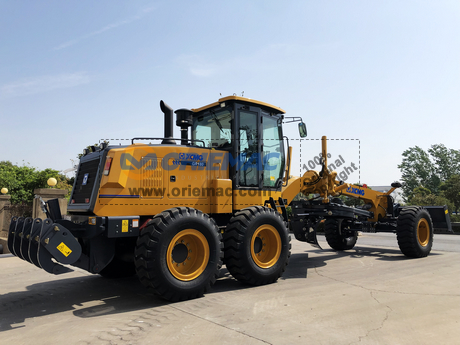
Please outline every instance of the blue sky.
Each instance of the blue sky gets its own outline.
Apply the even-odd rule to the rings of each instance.
[[[401,177],[397,166],[405,149],[417,145],[425,149],[442,142],[449,148],[460,149],[459,129],[460,87],[460,1],[194,1],[0,1],[0,112],[1,142],[0,159],[20,164],[27,163],[40,169],[49,168],[65,171],[85,146],[103,139],[127,139],[140,136],[157,137],[163,135],[163,117],[158,105],[161,99],[174,108],[197,108],[234,93],[276,105],[286,110],[288,116],[302,116],[307,125],[310,139],[319,139],[323,134],[332,139],[360,139],[353,141],[331,140],[329,148],[334,158],[341,155],[347,163],[360,164],[360,174],[351,176],[349,182],[359,181],[373,185],[386,185]],[[301,173],[301,166],[320,152],[320,142],[311,141],[291,141],[294,151],[294,173]],[[290,138],[299,138],[295,125],[287,125],[285,131]],[[174,136],[181,136],[177,127]]]

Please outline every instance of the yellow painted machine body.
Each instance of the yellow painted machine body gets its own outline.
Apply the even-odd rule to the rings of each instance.
[[[329,203],[329,196],[334,196],[350,185],[348,184],[344,184],[337,180],[337,172],[333,171],[331,172],[324,168],[321,172],[311,170],[307,171],[300,177],[290,177],[287,186],[283,187],[283,198],[287,200],[288,205],[298,193],[303,193],[304,195],[315,194],[320,195],[324,203]],[[322,138],[322,157],[325,157],[323,164],[325,168],[327,165],[327,139],[324,135]]]
[[[254,205],[263,205],[265,200],[271,197],[276,198],[282,195],[280,191],[269,190],[261,191],[250,189],[233,190],[229,174],[230,165],[228,152],[201,148],[169,145],[156,145],[134,144],[127,147],[111,149],[106,156],[106,162],[111,160],[110,169],[106,175],[102,174],[99,191],[93,213],[98,216],[136,215],[141,216],[155,215],[165,210],[179,205],[194,208],[208,214],[230,213]]]
[[[165,113],[165,136],[161,144],[132,143],[128,146],[110,146],[98,152],[90,153],[82,158],[69,207],[70,213],[76,215],[93,215],[101,217],[134,216],[151,217],[175,206],[191,207],[208,214],[232,214],[249,206],[262,205],[271,198],[278,200],[282,195],[281,191],[287,170],[282,128],[284,110],[266,103],[237,96],[229,96],[203,107],[191,110],[183,109],[176,111],[178,117],[177,124],[185,134],[178,144],[166,135],[167,121],[172,125],[172,110],[169,118]],[[93,167],[85,170],[93,156],[97,156],[98,162],[94,162]],[[190,140],[187,133],[187,126],[192,127]],[[157,138],[137,138],[149,140]]]
[[[300,191],[303,195],[315,194],[319,194],[324,204],[329,202],[329,196],[335,196],[344,195],[363,200],[365,203],[370,205],[368,209],[374,216],[367,221],[376,222],[388,216],[388,210],[393,206],[389,201],[389,196],[396,188],[395,186],[385,193],[377,191],[361,186],[341,182],[337,180],[337,172],[323,168],[321,172],[310,170],[304,173],[303,177],[296,177],[289,179],[288,185],[283,188],[283,198],[287,199],[289,204]],[[323,166],[327,168],[327,139],[324,135],[322,138],[322,148]]]
[[[376,222],[388,216],[388,211],[392,206],[389,202],[389,196],[396,188],[394,187],[385,193],[377,191],[361,186],[350,184],[346,188],[342,189],[341,194],[347,196],[360,199],[370,206],[368,210],[373,213],[374,217],[367,219],[371,222]]]

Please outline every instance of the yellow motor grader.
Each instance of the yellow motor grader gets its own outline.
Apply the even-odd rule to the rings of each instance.
[[[133,138],[130,145],[109,147],[106,143],[85,150],[81,157],[68,207],[71,219],[62,216],[56,199],[42,203],[48,219],[13,217],[9,227],[8,246],[13,254],[51,273],[57,274],[69,271],[74,266],[105,277],[121,277],[137,274],[141,282],[163,298],[172,301],[184,300],[201,296],[214,284],[223,262],[235,279],[247,284],[260,285],[275,282],[283,273],[290,257],[290,227],[297,239],[317,245],[313,223],[326,218],[326,238],[331,247],[338,250],[351,249],[356,241],[356,232],[370,226],[373,231],[396,231],[401,251],[407,256],[416,257],[426,256],[430,252],[433,236],[433,224],[427,211],[421,208],[401,208],[393,203],[388,193],[381,193],[349,185],[336,180],[337,174],[326,169],[326,139],[323,138],[323,168],[322,172],[308,171],[301,177],[290,177],[290,165],[292,150],[283,134],[283,123],[298,122],[299,136],[306,137],[306,126],[299,117],[284,117],[285,111],[270,104],[236,96],[228,96],[201,108],[176,110],[176,124],[181,129],[181,139],[173,138],[173,110],[161,100],[160,105],[165,119],[164,138]],[[355,188],[359,188],[360,197],[368,201],[366,208],[351,208],[336,202],[334,197],[341,193],[355,196]],[[317,194],[317,199],[292,202],[298,193]],[[292,217],[288,219],[287,208],[292,207]]]

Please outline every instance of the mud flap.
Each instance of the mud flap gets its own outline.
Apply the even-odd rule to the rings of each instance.
[[[46,219],[42,221],[40,218],[33,219],[31,218],[13,217],[10,224],[8,236],[8,247],[14,255],[39,267],[50,273],[57,274],[73,271],[71,269],[60,264],[71,264],[77,261],[81,255],[81,247],[77,240],[70,231],[60,224],[53,223],[51,219]]]

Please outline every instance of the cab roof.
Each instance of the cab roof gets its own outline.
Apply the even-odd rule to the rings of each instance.
[[[224,102],[229,101],[237,101],[242,103],[251,104],[258,106],[262,106],[269,109],[274,112],[278,114],[285,114],[284,110],[280,108],[267,103],[248,98],[237,96],[228,96],[226,97],[220,98],[218,101],[202,107],[195,109],[191,109],[194,113],[199,112],[219,105]]]

